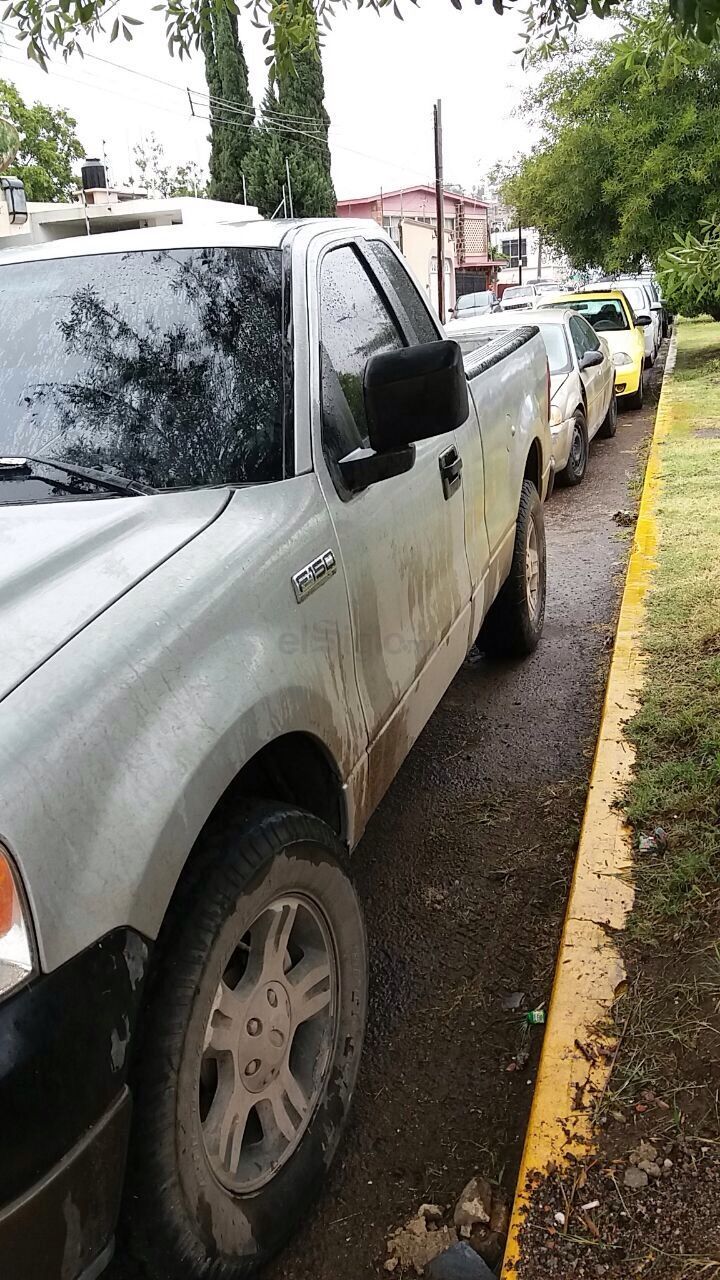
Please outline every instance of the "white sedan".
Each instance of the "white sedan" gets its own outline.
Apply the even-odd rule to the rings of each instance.
[[[551,404],[550,421],[556,477],[569,486],[582,482],[587,468],[590,442],[597,433],[610,438],[615,435],[617,423],[617,403],[614,388],[614,366],[607,343],[583,317],[569,309],[559,308],[488,316],[475,319],[450,321],[446,326],[447,335],[458,342],[465,356],[502,334],[529,325],[538,327],[545,343],[551,380]]]

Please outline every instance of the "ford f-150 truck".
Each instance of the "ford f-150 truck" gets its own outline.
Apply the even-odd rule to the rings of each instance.
[[[356,1079],[366,1012],[366,944],[360,906],[347,871],[347,854],[475,640],[487,654],[523,656],[539,641],[545,606],[544,501],[551,474],[547,360],[537,329],[519,327],[462,362],[389,240],[375,224],[341,221],[202,227],[151,230],[93,236],[3,255],[0,278],[0,1274],[10,1280],[91,1280],[108,1263],[117,1231],[148,1278],[232,1280],[253,1275],[304,1217],[336,1149]]]

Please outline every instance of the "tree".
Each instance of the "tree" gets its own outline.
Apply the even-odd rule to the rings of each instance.
[[[15,158],[19,144],[19,135],[15,127],[7,119],[0,116],[0,173],[5,172]]]
[[[670,310],[688,316],[708,314],[716,321],[720,320],[720,219],[716,218],[701,223],[698,235],[688,231],[684,237],[676,233],[674,245],[662,255],[659,265],[664,301]]]
[[[19,27],[20,38],[27,43],[28,56],[45,66],[50,50],[61,48],[66,56],[79,48],[83,36],[92,38],[110,25],[111,39],[132,39],[134,26],[141,25],[141,20],[124,15],[116,16],[116,0],[10,0],[3,16],[13,16]],[[265,26],[272,65],[271,75],[288,73],[298,52],[311,52],[316,45],[318,21],[329,27],[333,14],[339,6],[347,7],[348,0],[297,0],[291,5],[285,0],[248,0],[256,24]],[[546,54],[590,12],[601,18],[614,15],[624,0],[532,0],[525,11],[525,40]],[[202,45],[203,32],[209,20],[226,10],[235,16],[238,12],[237,0],[161,0],[159,5],[165,12],[167,37],[170,51],[181,57]],[[662,0],[663,8],[681,32],[708,43],[717,38],[720,19],[720,0]],[[402,18],[398,0],[357,0],[357,6],[379,10],[391,7],[394,13]],[[493,10],[500,15],[517,0],[491,0]],[[462,9],[462,0],[449,0],[454,9]],[[148,1],[148,9],[159,7]]]
[[[279,76],[274,84],[269,85],[262,105],[260,122],[249,161],[249,197],[265,216],[272,216],[283,200],[283,191],[287,184],[286,161],[289,167],[293,213],[299,217],[335,216],[336,198],[331,175],[331,160],[328,140],[329,118],[324,106],[324,80],[318,42],[312,50],[299,53],[290,72]]]
[[[720,47],[671,36],[662,4],[657,0],[641,14],[628,19],[621,34],[582,56],[563,55],[528,97],[525,110],[542,126],[543,140],[502,185],[503,200],[521,210],[523,225],[536,225],[551,245],[568,256],[576,269],[599,267],[608,272],[638,268],[646,259],[655,262],[677,232],[684,233],[716,212],[720,187],[720,135],[717,104],[720,97]]]
[[[192,161],[174,169],[167,163],[163,147],[152,132],[143,142],[134,147],[134,159],[140,184],[150,195],[165,198],[197,196],[202,197],[207,194],[207,180],[199,165]]]
[[[75,133],[76,122],[67,112],[36,103],[28,108],[14,86],[8,82],[0,80],[0,111],[17,133],[17,140],[14,147],[13,174],[23,181],[28,199],[35,201],[67,200],[79,184],[73,173],[73,164],[84,155],[84,150]]]
[[[202,33],[202,42],[210,100],[211,140],[210,173],[210,195],[217,200],[244,202],[243,177],[248,153],[251,147],[254,109],[249,87],[247,65],[239,38],[237,14],[223,6],[215,9],[206,16]]]

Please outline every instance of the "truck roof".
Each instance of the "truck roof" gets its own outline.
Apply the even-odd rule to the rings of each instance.
[[[323,219],[267,220],[260,219],[232,222],[209,218],[206,222],[101,233],[55,240],[17,249],[0,250],[0,266],[18,262],[100,254],[171,249],[217,247],[245,247],[278,248],[294,232],[303,227],[314,227],[319,231],[335,229],[340,225],[349,233],[361,231],[375,235],[381,231],[375,220]]]

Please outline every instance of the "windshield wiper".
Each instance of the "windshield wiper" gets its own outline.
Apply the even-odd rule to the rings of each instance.
[[[16,472],[20,471],[30,463],[60,471],[71,477],[83,480],[115,492],[135,494],[149,494],[157,492],[153,487],[114,473],[108,474],[97,469],[81,467],[61,459],[50,458],[39,455],[27,455],[23,458],[4,459],[0,460],[0,475],[5,468],[5,463]]]

